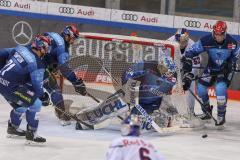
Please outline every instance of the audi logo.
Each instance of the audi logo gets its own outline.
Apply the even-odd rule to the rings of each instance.
[[[192,20],[186,20],[185,19],[184,24],[186,27],[199,28],[201,27],[201,22]]]
[[[0,1],[0,6],[5,7],[11,7],[11,1],[1,0]]]
[[[122,20],[135,21],[139,20],[138,19],[138,16],[135,14],[129,14],[123,13],[122,16]]]
[[[59,13],[72,14],[74,14],[75,11],[74,8],[68,7],[59,7]]]

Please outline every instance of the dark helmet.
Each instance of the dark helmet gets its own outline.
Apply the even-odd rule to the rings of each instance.
[[[79,37],[79,32],[77,28],[73,25],[69,25],[71,26],[67,26],[63,29],[62,34],[63,36],[67,35],[70,36],[70,37],[75,39]]]

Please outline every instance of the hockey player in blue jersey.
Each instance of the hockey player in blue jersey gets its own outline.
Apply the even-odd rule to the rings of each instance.
[[[221,126],[225,123],[225,119],[227,103],[227,89],[231,81],[231,72],[234,67],[239,56],[239,47],[237,41],[227,33],[227,26],[225,22],[221,21],[217,21],[215,25],[213,26],[213,30],[212,34],[207,35],[203,37],[193,45],[190,49],[186,51],[185,56],[182,60],[184,65],[183,66],[185,72],[191,72],[191,59],[196,56],[206,51],[208,55],[208,63],[206,68],[202,76],[206,78],[200,78],[198,84],[197,89],[198,95],[201,99],[203,103],[202,110],[204,114],[201,118],[204,120],[211,118],[210,114],[212,114],[212,108],[210,105],[208,93],[207,89],[215,83],[216,94],[217,100],[217,121],[216,125]],[[192,75],[188,73],[186,73],[183,81],[187,90],[191,83]],[[190,70],[187,69],[190,68]]]
[[[69,67],[67,62],[68,62],[70,56],[68,51],[69,47],[74,41],[76,39],[79,37],[79,32],[77,28],[73,25],[69,25],[71,26],[66,26],[63,30],[61,34],[50,32],[45,33],[44,35],[50,37],[52,46],[51,49],[50,54],[46,55],[44,58],[45,65],[47,66],[48,70],[48,78],[44,84],[44,88],[46,88],[48,92],[49,93],[50,93],[53,104],[56,108],[55,109],[57,117],[61,120],[61,125],[66,125],[70,124],[70,117],[69,117],[65,114],[62,112],[68,112],[68,111],[64,109],[68,108],[65,106],[61,90],[52,74],[54,70],[59,69],[64,78],[65,78],[71,82],[74,87],[76,92],[82,95],[86,95],[86,90],[85,85],[82,80],[82,79],[77,78],[73,70]]]
[[[45,138],[41,137],[36,134],[38,127],[39,120],[37,114],[41,111],[42,102],[49,99],[43,90],[44,66],[41,58],[49,51],[50,39],[47,37],[38,35],[29,47],[17,46],[16,48],[1,50],[1,53],[6,53],[0,55],[4,57],[8,57],[5,65],[1,68],[0,73],[0,92],[13,108],[10,114],[10,119],[8,123],[8,127],[7,132],[9,135],[26,136],[27,141],[42,142],[46,142]],[[27,132],[19,128],[22,119],[22,115],[26,112]]]
[[[143,107],[146,111],[149,114],[156,118],[157,123],[162,127],[167,127],[171,123],[173,119],[168,119],[170,115],[170,117],[179,113],[174,106],[170,102],[168,103],[172,105],[168,105],[163,108],[161,107],[163,102],[163,96],[167,95],[171,95],[177,81],[176,76],[177,78],[176,68],[174,63],[171,57],[167,56],[163,56],[160,61],[143,61],[135,64],[126,70],[122,77],[123,85],[131,79],[136,80],[140,82],[139,91],[139,105]],[[135,106],[130,112],[134,114],[139,113]]]
[[[157,61],[143,61],[135,64],[126,70],[126,71],[123,75],[122,80],[123,86],[129,79],[133,79],[141,82],[139,90],[139,103],[148,113],[152,113],[155,110],[159,109],[160,104],[161,106],[162,97],[158,95],[156,95],[156,91],[157,92],[161,94],[171,94],[172,89],[176,82],[176,74],[175,65],[171,57],[167,56],[160,61],[160,63]]]

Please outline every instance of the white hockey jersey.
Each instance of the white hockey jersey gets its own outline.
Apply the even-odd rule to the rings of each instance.
[[[193,58],[193,66],[196,67],[200,67],[201,59],[201,57],[199,56],[197,56]],[[181,54],[181,57],[185,55],[185,53],[195,42],[191,39],[189,38],[188,44],[186,48],[185,49],[184,53]],[[177,42],[175,39],[175,35],[172,36],[166,40],[173,42]],[[195,72],[198,70],[193,68],[193,74],[197,74]]]
[[[109,147],[107,154],[107,160],[164,160],[164,157],[160,154],[158,152],[152,144],[146,141],[139,137],[127,136],[123,136],[125,137],[116,138],[118,139],[113,140]]]
[[[189,91],[187,91],[186,94],[186,99],[187,103],[190,113],[194,113],[195,99]],[[199,74],[199,69],[195,67],[200,67],[201,65],[201,56],[195,56],[197,57],[193,57],[193,62],[192,60],[193,66],[192,72],[195,76]],[[180,57],[184,56],[186,51],[195,43],[192,39],[189,38],[188,44],[185,49],[183,54],[182,52]],[[175,38],[175,35],[174,35],[169,38],[166,40],[173,42],[177,42]],[[193,92],[195,89],[195,82],[192,82],[190,88]]]

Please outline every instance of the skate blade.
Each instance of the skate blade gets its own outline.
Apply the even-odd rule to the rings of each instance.
[[[26,140],[25,145],[30,146],[44,146],[46,142],[37,142],[29,140]]]
[[[24,139],[26,137],[24,136],[15,135],[11,134],[7,134],[6,137],[6,138],[13,139]]]
[[[225,126],[223,125],[219,125],[221,126],[216,126],[217,130],[224,130],[225,128]]]

